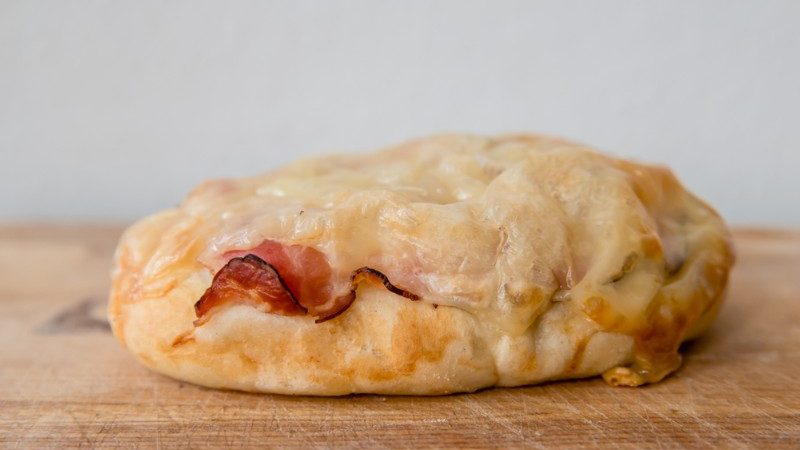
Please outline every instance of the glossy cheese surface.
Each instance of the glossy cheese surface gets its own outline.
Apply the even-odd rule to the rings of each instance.
[[[337,394],[352,392],[439,393],[470,390],[494,384],[513,385],[603,373],[612,384],[636,385],[657,381],[680,365],[678,344],[706,328],[720,304],[733,257],[726,228],[716,212],[684,189],[667,169],[610,158],[579,145],[548,137],[445,135],[409,142],[377,153],[329,156],[301,161],[262,176],[207,182],[195,189],[179,208],[160,213],[133,226],[120,243],[110,314],[116,334],[150,366],[174,376],[209,385],[270,392]],[[194,328],[190,309],[232,255],[247,254],[267,242],[321,256],[329,268],[296,259],[294,273],[324,274],[328,282],[318,281],[302,295],[323,306],[334,293],[347,290],[353,270],[368,266],[420,298],[414,303],[373,286],[360,287],[352,309],[321,325],[309,317],[285,317],[234,302]],[[253,371],[231,375],[197,353],[235,353],[260,346],[246,341],[263,335],[280,342],[289,335],[308,344],[284,348],[286,364],[278,368],[258,351],[250,357]],[[374,340],[381,355],[398,359],[396,374],[375,380],[370,354]],[[402,343],[392,341],[397,334],[428,333],[437,324],[450,337],[421,343],[419,336]],[[144,318],[157,314],[172,315],[151,339],[135,328],[149,329]],[[329,351],[346,357],[339,363],[324,358],[323,332],[331,342]],[[253,331],[246,337],[232,327],[237,319]],[[318,373],[346,373],[332,377],[312,375],[315,364]],[[264,321],[281,324],[272,333]],[[425,348],[441,355],[425,359]]]

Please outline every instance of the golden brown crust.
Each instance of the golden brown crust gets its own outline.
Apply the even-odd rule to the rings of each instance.
[[[298,163],[261,177],[204,183],[180,207],[148,218],[131,227],[120,241],[109,308],[113,332],[145,364],[162,373],[207,386],[295,394],[336,395],[358,392],[428,394],[469,391],[492,385],[510,386],[602,374],[611,384],[636,385],[660,380],[680,364],[678,345],[706,329],[719,309],[733,258],[726,228],[714,210],[687,192],[667,169],[612,159],[559,139],[534,136],[483,137],[455,135],[420,139],[375,154],[319,158]],[[413,302],[377,285],[361,282],[353,306],[331,320],[316,324],[313,317],[272,315],[243,304],[217,308],[209,319],[196,328],[193,306],[211,284],[212,277],[226,262],[221,255],[258,246],[265,239],[313,248],[325,254],[340,287],[358,267],[370,266],[421,299]]]

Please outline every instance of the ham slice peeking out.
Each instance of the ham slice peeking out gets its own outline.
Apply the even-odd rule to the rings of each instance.
[[[251,250],[226,252],[223,257],[229,261],[215,275],[211,285],[195,305],[195,311],[198,318],[195,322],[196,327],[209,320],[211,312],[223,306],[234,304],[248,304],[264,312],[288,316],[309,314],[317,317],[317,323],[332,319],[345,311],[355,301],[357,285],[363,281],[377,283],[394,293],[415,301],[420,297],[392,284],[383,273],[368,267],[357,268],[351,273],[349,284],[338,292],[334,292],[334,282],[332,270],[324,254],[315,249],[300,245],[284,245],[274,241],[267,240]]]

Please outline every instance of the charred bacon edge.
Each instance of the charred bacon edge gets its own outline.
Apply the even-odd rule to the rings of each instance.
[[[218,279],[223,273],[225,269],[229,267],[232,262],[237,261],[248,262],[253,263],[263,270],[267,270],[274,274],[278,281],[281,287],[285,290],[293,304],[303,311],[303,314],[307,314],[307,308],[300,304],[281,276],[277,269],[272,265],[256,255],[252,254],[244,255],[246,256],[233,258],[222,268],[215,274],[211,285],[194,305],[195,313],[198,318],[195,322],[195,325],[204,323],[203,318],[210,312],[213,307],[202,313],[203,303],[209,299],[213,288]]]
[[[348,309],[355,300],[357,287],[359,281],[357,278],[360,276],[365,276],[375,281],[379,281],[386,289],[395,294],[409,299],[413,301],[418,301],[421,297],[411,292],[407,291],[392,284],[386,275],[379,271],[366,266],[355,270],[351,273],[350,280],[350,291],[344,295],[348,297],[347,302],[337,310],[332,313],[321,317],[315,320],[315,323],[321,323],[332,319],[340,315]]]
[[[351,277],[351,284],[356,283],[355,278],[359,275],[365,274],[369,276],[374,276],[378,278],[386,289],[391,292],[409,299],[413,301],[421,300],[419,296],[396,286],[391,283],[386,275],[379,271],[368,267],[362,267],[352,272]]]
[[[411,292],[398,287],[391,283],[387,276],[378,270],[365,266],[351,272],[349,292],[340,297],[348,297],[340,308],[333,312],[317,318],[314,323],[321,323],[332,319],[344,313],[355,301],[359,277],[365,277],[374,282],[380,282],[386,289],[395,294],[414,301],[420,300],[419,296]],[[205,318],[212,308],[202,313],[203,302],[208,299],[211,291],[223,271],[235,260],[253,262],[265,270],[269,270],[276,276],[279,283],[288,294],[292,302],[302,310],[304,314],[308,314],[308,309],[300,304],[281,276],[278,270],[272,265],[256,255],[249,254],[243,257],[232,258],[226,265],[215,274],[211,285],[194,305],[195,312],[198,318],[194,323],[196,327],[206,322]]]
[[[351,287],[350,291],[342,297],[347,297],[346,302],[337,310],[332,313],[322,316],[316,319],[314,323],[321,323],[332,319],[339,316],[347,310],[354,303],[356,296],[356,291],[355,287]]]

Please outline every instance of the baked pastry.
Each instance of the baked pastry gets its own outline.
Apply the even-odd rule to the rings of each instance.
[[[658,381],[680,366],[679,344],[706,330],[720,307],[733,258],[728,231],[716,212],[683,188],[668,169],[611,158],[564,140],[532,135],[499,136],[443,135],[413,141],[375,153],[310,158],[261,176],[205,182],[178,207],[147,217],[126,230],[118,247],[108,314],[115,336],[146,365],[169,376],[210,387],[289,394],[338,395],[352,393],[439,394],[601,375],[611,384],[633,386]]]

